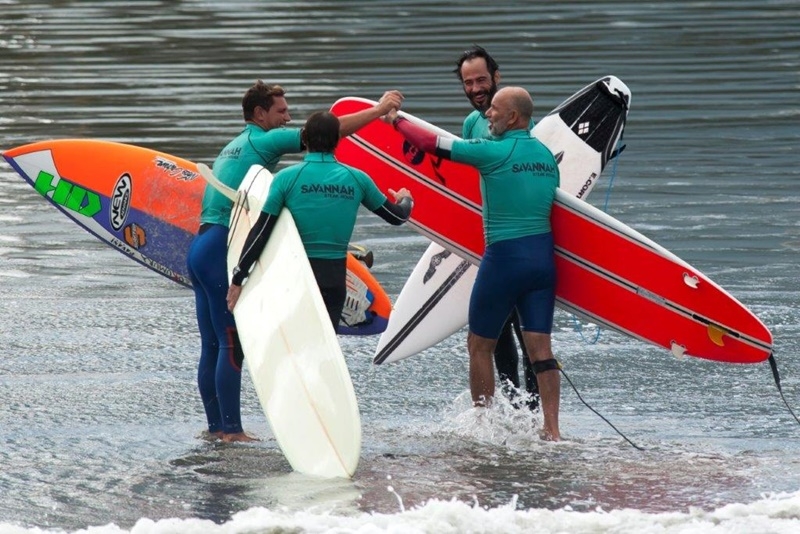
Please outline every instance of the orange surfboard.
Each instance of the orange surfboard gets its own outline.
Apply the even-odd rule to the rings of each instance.
[[[79,226],[128,257],[170,279],[186,286],[191,286],[186,265],[186,254],[199,226],[200,207],[206,184],[199,174],[195,163],[169,154],[133,145],[99,140],[79,139],[44,140],[3,151],[4,158],[39,193]],[[389,297],[371,273],[356,258],[348,255],[348,303],[355,307],[350,311],[350,322],[341,326],[340,333],[358,335],[377,334],[385,330],[391,308]]]

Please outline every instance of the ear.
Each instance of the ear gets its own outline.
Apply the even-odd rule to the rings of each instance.
[[[493,78],[494,83],[498,86],[501,80],[501,75],[499,70],[497,71],[495,71]]]

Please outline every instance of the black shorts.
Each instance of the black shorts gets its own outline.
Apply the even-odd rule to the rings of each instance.
[[[309,258],[310,263],[318,286],[324,301],[334,329],[336,329],[339,323],[346,296],[346,258],[336,259],[327,259]]]

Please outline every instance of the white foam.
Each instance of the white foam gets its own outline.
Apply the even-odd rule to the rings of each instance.
[[[494,533],[519,534],[533,532],[544,534],[569,533],[574,534],[625,533],[648,534],[736,534],[756,532],[784,533],[788,534],[800,531],[800,492],[789,494],[773,494],[749,504],[731,504],[709,511],[692,508],[688,510],[662,513],[647,513],[632,509],[604,510],[599,508],[590,512],[576,512],[566,508],[554,510],[540,509],[516,510],[516,499],[503,506],[488,509],[477,502],[448,501],[433,499],[421,506],[393,514],[375,514],[338,515],[310,510],[295,512],[257,507],[235,514],[230,521],[221,524],[199,519],[140,519],[129,531],[112,524],[73,531],[84,534],[227,534],[261,532],[274,532],[394,534],[437,533]],[[0,532],[13,534],[55,532],[65,532],[60,530],[27,529],[8,524],[0,524]]]

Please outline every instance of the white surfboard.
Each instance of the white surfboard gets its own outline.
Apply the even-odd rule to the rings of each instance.
[[[433,242],[425,252],[410,275],[396,301],[386,329],[379,340],[373,362],[379,364],[401,360],[429,348],[458,331],[467,324],[469,299],[477,274],[477,266]],[[623,132],[631,97],[630,91],[622,81],[613,76],[607,76],[585,87],[566,100],[535,125],[531,132],[554,153],[559,164],[562,190],[579,198],[586,198],[594,187],[605,165],[614,155],[614,151]]]
[[[247,365],[261,405],[279,445],[293,469],[301,473],[325,477],[351,477],[356,470],[361,450],[361,426],[357,401],[348,369],[291,213],[284,209],[264,251],[250,273],[234,310],[234,314]],[[258,218],[273,177],[265,168],[254,164],[243,181],[231,217],[228,256],[229,277],[240,256],[246,237]],[[198,165],[201,174],[217,187],[207,166]]]

